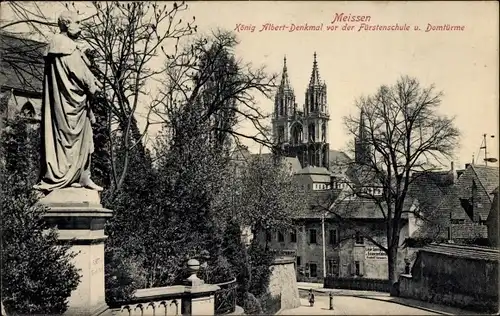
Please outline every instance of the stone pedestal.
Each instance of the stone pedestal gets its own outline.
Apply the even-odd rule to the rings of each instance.
[[[190,259],[187,263],[188,271],[190,275],[184,282],[186,286],[185,292],[188,293],[182,301],[181,311],[182,315],[215,315],[215,292],[220,289],[218,286],[206,284],[203,280],[198,278],[197,273],[200,268],[200,264],[198,260],[194,259]]]
[[[77,289],[73,291],[69,299],[67,315],[99,315],[108,309],[105,300],[104,259],[104,244],[107,237],[104,233],[104,225],[107,218],[111,217],[112,211],[102,207],[98,192],[83,188],[64,188],[52,192],[40,200],[41,204],[50,207],[45,216],[46,223],[58,228],[60,242],[70,242],[72,251],[78,253],[73,262],[80,271],[81,279]]]

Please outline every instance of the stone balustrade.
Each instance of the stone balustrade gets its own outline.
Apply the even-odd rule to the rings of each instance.
[[[215,292],[221,288],[216,285],[205,284],[203,280],[199,279],[197,275],[200,265],[196,259],[190,259],[187,264],[190,275],[185,281],[183,285],[179,285],[144,289],[140,289],[135,292],[133,298],[126,302],[122,302],[119,306],[112,306],[112,315],[134,316],[187,315],[215,315]]]

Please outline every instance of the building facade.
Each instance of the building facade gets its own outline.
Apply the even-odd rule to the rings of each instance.
[[[281,82],[276,95],[272,124],[275,139],[281,146],[284,156],[299,158],[302,169],[294,174],[301,185],[308,191],[312,201],[308,211],[295,219],[296,227],[289,231],[278,231],[258,232],[255,237],[269,248],[280,252],[295,253],[299,278],[306,280],[321,279],[327,275],[347,278],[358,277],[388,279],[387,255],[376,244],[387,246],[384,220],[376,205],[371,201],[356,199],[343,200],[338,197],[343,192],[348,191],[352,178],[350,172],[352,160],[343,152],[331,150],[328,138],[328,126],[330,118],[326,83],[320,80],[317,56],[315,52],[310,80],[305,95],[305,101],[302,109],[297,106],[294,90],[291,86],[286,61],[284,60]],[[365,132],[363,113],[360,113],[360,131],[355,140],[355,163],[368,163],[370,146],[364,138]],[[350,210],[340,222],[331,211],[331,207]],[[408,236],[408,218],[403,218],[401,225],[401,241]],[[382,190],[370,187],[371,192],[381,194]],[[402,262],[406,255],[402,252]]]

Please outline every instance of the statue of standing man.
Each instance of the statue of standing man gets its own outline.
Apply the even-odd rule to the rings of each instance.
[[[78,15],[72,12],[63,12],[58,19],[60,33],[55,35],[49,44],[45,60],[44,80],[42,110],[42,145],[40,182],[34,187],[41,191],[48,192],[67,187],[83,187],[101,192],[103,188],[95,184],[90,177],[90,169],[91,155],[94,151],[93,136],[91,123],[94,119],[88,100],[101,90],[101,85],[91,71],[83,53],[79,50],[75,41],[81,32]]]

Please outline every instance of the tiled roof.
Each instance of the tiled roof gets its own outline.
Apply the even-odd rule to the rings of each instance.
[[[329,161],[330,165],[340,164],[347,163],[351,161],[351,158],[344,152],[336,150],[329,150]]]
[[[451,191],[453,183],[453,176],[452,171],[447,171],[445,172],[430,172],[414,174],[408,190],[408,200],[415,199],[418,201],[419,207],[422,212],[427,215],[434,215],[437,211],[437,209],[443,198],[447,194]]]
[[[355,197],[352,199],[343,199],[335,202],[332,206],[332,212],[341,216],[344,218],[353,219],[384,219],[384,215],[379,207],[375,201],[368,199]],[[408,213],[402,213],[402,218],[404,219],[408,218]],[[407,211],[410,206],[412,205],[408,204],[404,206],[404,211]],[[386,215],[387,213],[385,210],[384,212]]]
[[[499,167],[480,165],[470,165],[475,172],[480,183],[487,193],[487,194],[491,194],[495,188],[497,188],[499,184]]]
[[[331,173],[326,168],[322,167],[307,166],[294,174],[297,176],[310,178],[313,182],[330,183],[331,179]]]
[[[323,167],[308,166],[298,171],[297,174],[310,175],[314,174],[315,175],[323,175],[330,176],[331,174],[331,172],[327,170],[327,169]]]
[[[438,254],[460,258],[465,258],[473,260],[496,261],[500,260],[500,253],[498,249],[482,247],[475,247],[459,245],[449,244],[431,244],[421,249],[420,251]]]
[[[469,165],[456,181],[454,185],[443,198],[438,208],[440,213],[451,214],[451,219],[466,219],[468,216],[462,205],[460,200],[467,200],[471,198],[472,194],[472,188],[473,180],[477,181],[477,190],[483,191],[482,196],[485,196],[491,203],[491,192],[498,186],[499,172],[499,168],[495,167],[478,165]],[[477,211],[481,219],[485,220],[489,213],[489,208],[484,209],[478,208]]]
[[[487,238],[488,236],[487,230],[487,226],[483,224],[476,223],[469,219],[466,219],[463,223],[451,224],[451,232],[453,240],[468,239],[468,240],[478,238]]]
[[[2,54],[0,62],[0,86],[5,89],[12,89],[29,92],[41,93],[43,89],[43,81],[44,61],[43,57],[46,45],[47,44],[10,35],[2,32],[0,35],[0,51]]]

